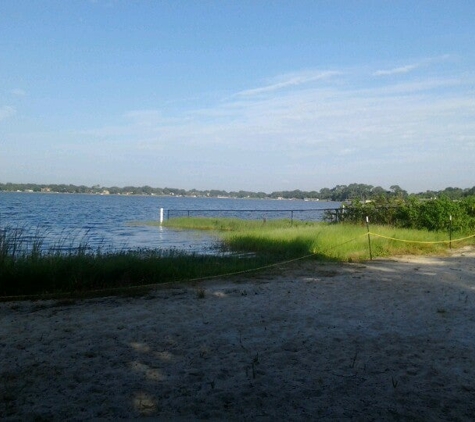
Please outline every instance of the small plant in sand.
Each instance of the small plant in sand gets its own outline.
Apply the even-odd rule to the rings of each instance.
[[[393,377],[391,377],[391,380],[393,388],[396,389],[398,385],[399,381]]]
[[[447,310],[444,308],[438,308],[437,311],[438,314],[442,316],[446,316],[447,314]]]
[[[197,298],[200,299],[204,299],[205,297],[205,289],[203,287],[199,287],[197,290]]]

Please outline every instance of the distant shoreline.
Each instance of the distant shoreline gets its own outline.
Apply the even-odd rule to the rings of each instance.
[[[58,195],[56,194],[65,195],[77,195],[100,196],[119,196],[136,197],[141,196],[145,197],[188,198],[211,199],[222,199],[257,200],[293,201],[320,202],[340,202],[328,199],[294,198],[278,198],[266,197],[262,198],[258,197],[247,197],[225,196],[209,196],[187,195],[181,195],[165,194],[161,195],[157,194],[148,194],[142,193],[138,194],[132,193],[104,193],[96,192],[98,193],[90,192],[64,192],[50,191],[46,192],[36,191],[22,191],[18,190],[16,191],[0,190],[0,193],[17,194],[35,194]]]
[[[475,186],[468,188],[460,188],[448,187],[442,190],[429,190],[417,193],[410,193],[397,185],[393,185],[388,189],[382,187],[359,183],[352,183],[348,185],[337,185],[331,189],[327,188],[316,190],[305,191],[300,189],[275,191],[268,193],[261,191],[233,190],[229,191],[218,189],[187,189],[152,187],[147,185],[139,186],[112,186],[108,187],[97,184],[92,186],[65,184],[9,183],[0,183],[0,192],[47,193],[67,193],[101,195],[177,197],[190,198],[260,199],[341,202],[356,200],[363,202],[377,200],[407,199],[411,197],[422,199],[435,199],[443,196],[453,200],[459,200],[466,197],[475,196]]]

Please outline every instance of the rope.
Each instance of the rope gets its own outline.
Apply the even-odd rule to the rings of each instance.
[[[382,235],[377,233],[369,232],[365,234],[367,235],[371,235],[391,240],[408,243],[429,244],[447,244],[455,242],[457,242],[469,239],[475,237],[475,235],[468,236],[463,238],[449,240],[435,241],[422,241],[410,240],[400,239]]]

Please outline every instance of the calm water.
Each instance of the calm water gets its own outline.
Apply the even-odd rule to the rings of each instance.
[[[109,196],[70,194],[6,193],[0,192],[0,229],[7,227],[21,228],[31,235],[38,231],[45,240],[45,247],[62,244],[64,248],[72,247],[85,240],[88,245],[95,249],[99,246],[106,249],[160,248],[165,249],[174,248],[197,252],[210,252],[218,246],[217,236],[209,233],[177,230],[162,227],[139,225],[133,223],[159,220],[160,208],[164,209],[165,220],[168,216],[188,215],[188,209],[191,215],[220,216],[257,219],[288,218],[312,220],[320,220],[323,212],[313,212],[309,210],[339,207],[340,203],[293,201],[224,199],[212,198],[192,198],[137,196]],[[294,210],[293,213],[281,210]]]

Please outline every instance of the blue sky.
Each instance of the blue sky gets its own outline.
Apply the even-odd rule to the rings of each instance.
[[[340,184],[363,183],[386,187],[396,184],[411,192],[475,186],[475,1],[338,1],[243,1],[150,1],[78,0],[38,1],[8,0],[0,2],[0,182],[98,184],[105,186],[146,185],[157,187],[263,191],[290,190],[315,190]]]

